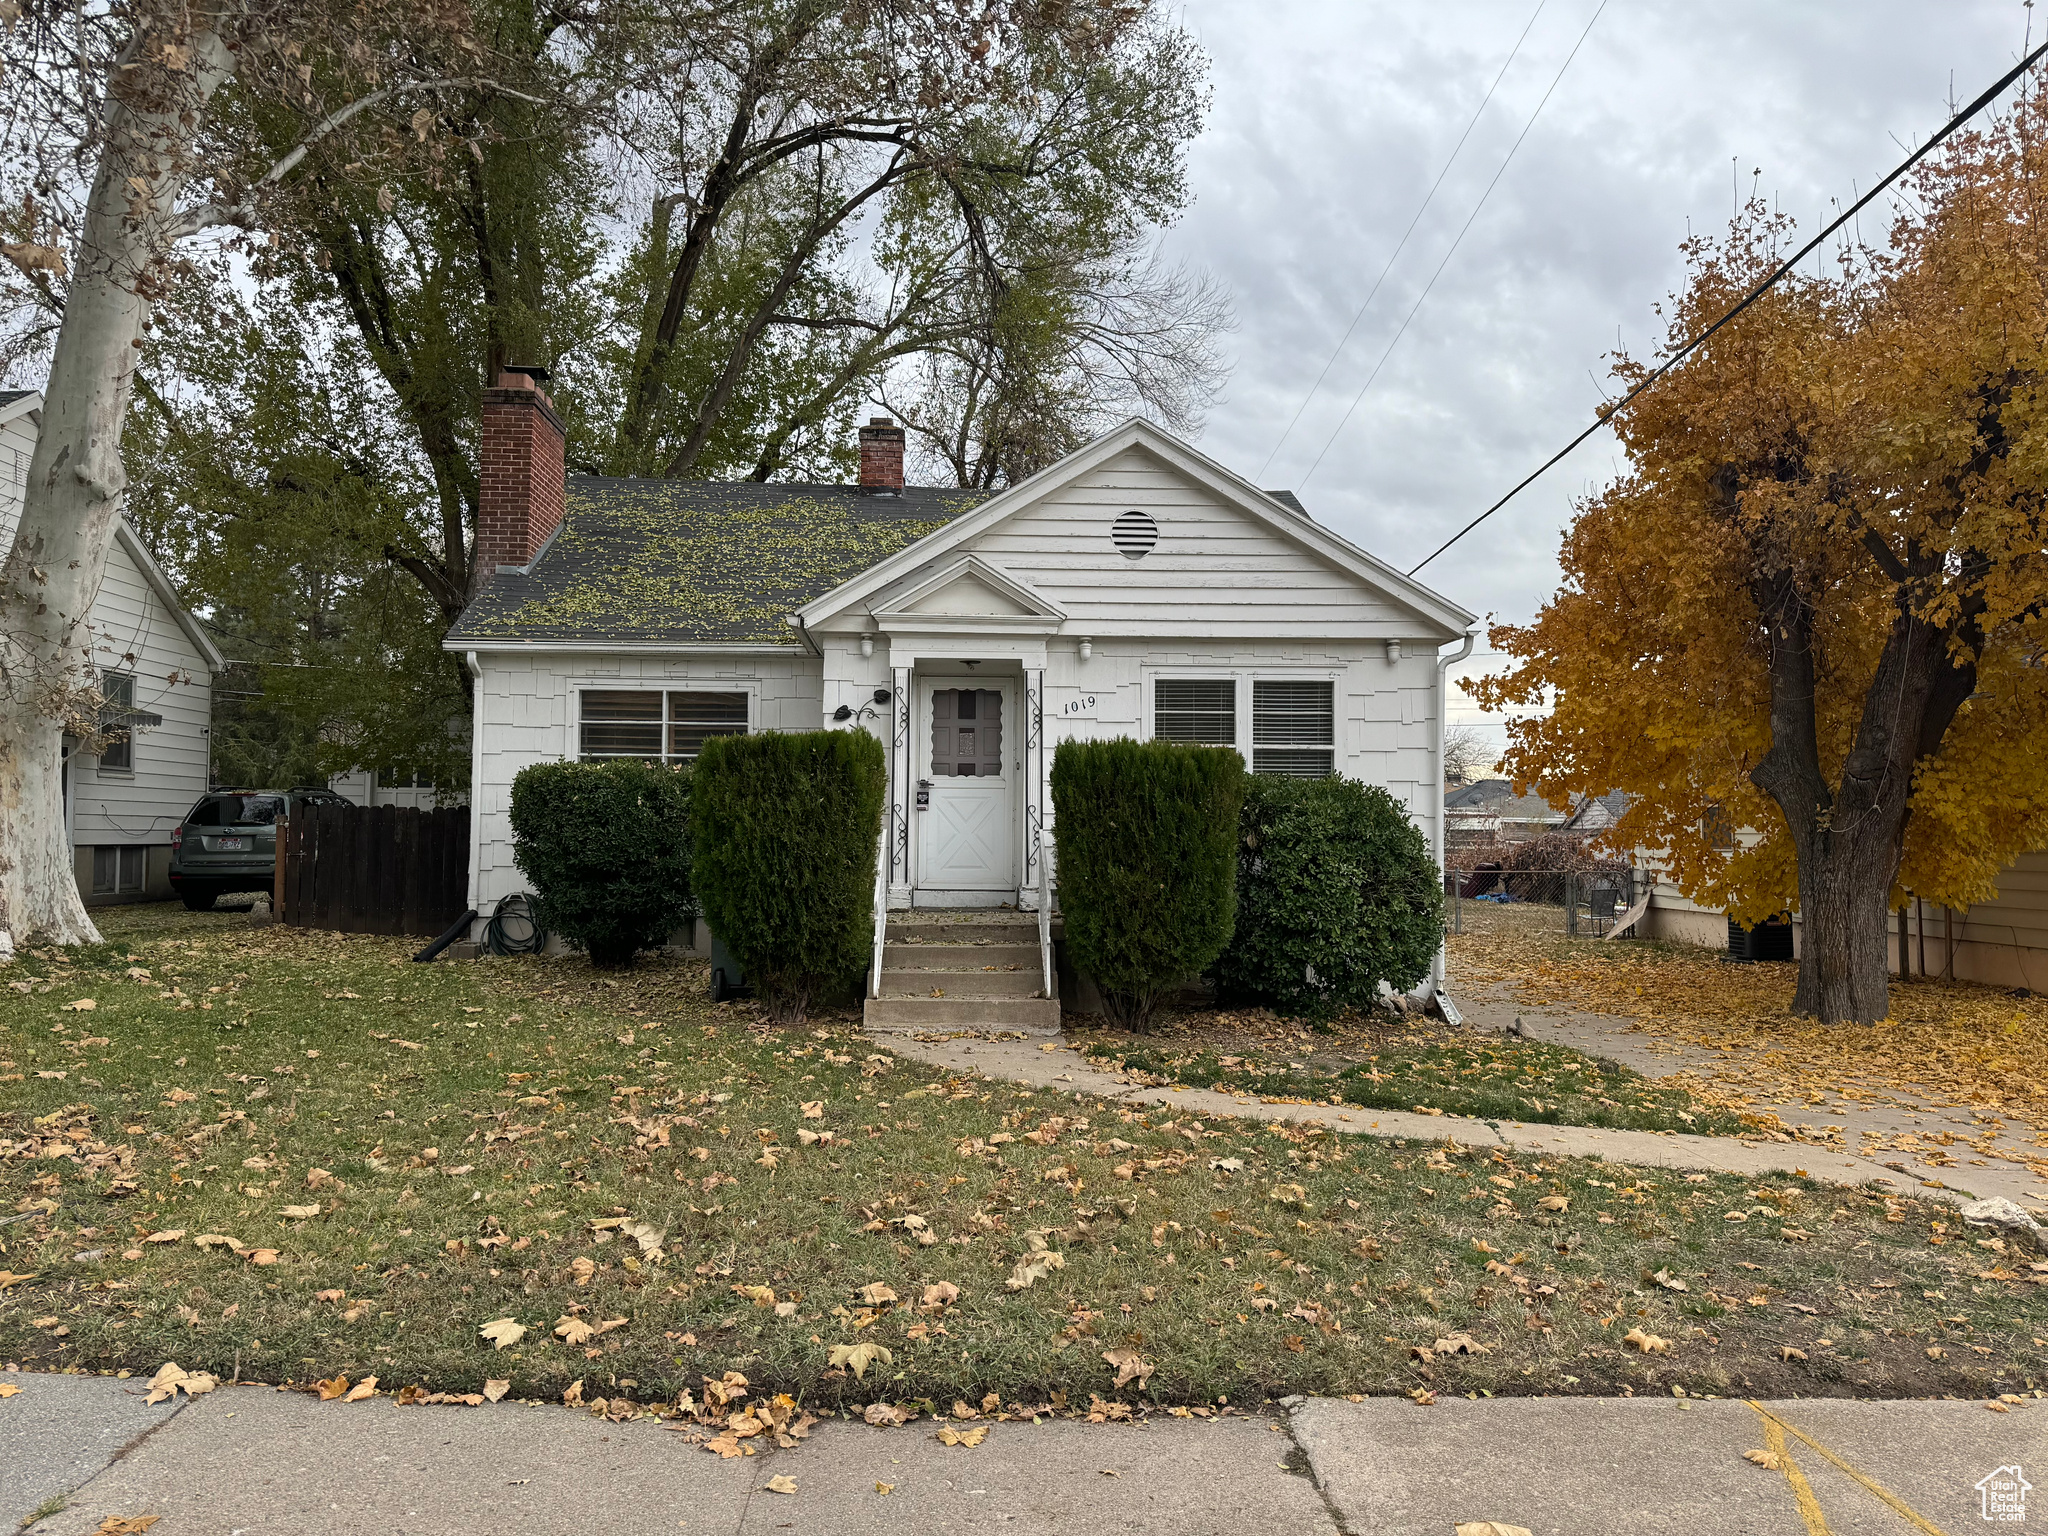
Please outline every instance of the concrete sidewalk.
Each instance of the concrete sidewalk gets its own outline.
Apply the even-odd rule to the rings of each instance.
[[[1842,1467],[1781,1427],[1796,1473],[1742,1459],[1768,1442],[1766,1419],[1743,1402],[1575,1399],[1297,1401],[1276,1416],[1203,1422],[1160,1418],[1134,1425],[997,1424],[978,1448],[940,1446],[927,1420],[894,1431],[830,1421],[797,1449],[722,1461],[649,1420],[616,1425],[561,1406],[398,1407],[388,1398],[349,1405],[263,1387],[224,1388],[179,1409],[141,1407],[141,1383],[6,1373],[21,1394],[0,1401],[0,1518],[13,1525],[53,1490],[69,1493],[67,1508],[34,1524],[36,1536],[88,1536],[110,1518],[161,1517],[151,1536],[498,1536],[502,1533],[757,1533],[1152,1532],[1212,1536],[1268,1531],[1324,1536],[1450,1536],[1459,1521],[1497,1520],[1546,1536],[1908,1536],[1980,1529],[1978,1481],[2006,1466],[2038,1480],[2048,1465],[2048,1402],[1991,1415],[1976,1403],[1783,1402],[1762,1407],[1833,1454]],[[765,1488],[776,1475],[795,1481],[791,1495]]]
[[[1896,1193],[1956,1202],[1993,1193],[2017,1198],[2035,1182],[2020,1169],[2008,1180],[1997,1170],[1971,1170],[1968,1178],[1952,1169],[1938,1188],[1871,1158],[1851,1156],[1811,1144],[1486,1120],[1330,1105],[1269,1103],[1247,1094],[1174,1086],[1150,1086],[1104,1067],[1066,1043],[962,1037],[930,1038],[894,1034],[874,1037],[881,1046],[926,1064],[1060,1091],[1086,1093],[1129,1104],[1157,1104],[1200,1117],[1232,1117],[1318,1124],[1338,1132],[1430,1141],[1453,1140],[1468,1146],[1499,1146],[1548,1155],[1601,1158],[1628,1166],[1708,1170],[1753,1177],[1798,1171],[1824,1182],[1853,1187],[1876,1180]]]

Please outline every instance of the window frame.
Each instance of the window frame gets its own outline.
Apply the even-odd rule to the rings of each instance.
[[[570,703],[565,760],[598,762],[620,760],[657,761],[668,767],[694,761],[697,754],[681,755],[670,751],[672,724],[668,695],[679,693],[716,693],[740,695],[746,699],[745,735],[759,734],[759,684],[750,680],[672,678],[659,680],[639,679],[628,682],[615,677],[587,676],[570,680]],[[661,750],[657,756],[623,753],[588,754],[583,749],[583,697],[588,692],[655,694],[662,701],[659,725]]]
[[[113,732],[108,732],[97,759],[97,773],[129,777],[135,774],[135,732],[132,725]],[[103,668],[100,682],[100,694],[105,701],[130,711],[136,710],[136,674],[112,668]],[[125,699],[116,699],[109,691],[109,684],[118,681],[125,684]],[[117,760],[109,762],[109,754],[117,745],[123,750]]]
[[[97,896],[139,895],[145,893],[148,882],[148,850],[146,846],[128,845],[95,845],[92,849],[92,873],[90,894]],[[106,855],[112,867],[111,884],[102,885],[100,878],[101,856]],[[133,883],[124,883],[124,865],[134,867]]]
[[[1156,685],[1160,679],[1230,681],[1234,686],[1236,742],[1229,744],[1245,760],[1248,771],[1256,771],[1255,696],[1258,682],[1326,682],[1331,688],[1331,774],[1342,773],[1346,758],[1345,732],[1342,711],[1344,667],[1232,666],[1173,666],[1148,666],[1141,669],[1142,740],[1158,739]]]

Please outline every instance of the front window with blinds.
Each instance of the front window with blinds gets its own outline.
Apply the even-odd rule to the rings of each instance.
[[[1334,684],[1326,680],[1254,680],[1253,687],[1253,772],[1303,777],[1321,777],[1334,772]]]
[[[1233,679],[1201,679],[1157,678],[1154,683],[1154,735],[1156,739],[1215,745],[1237,744],[1236,683]]]
[[[623,690],[582,690],[580,697],[580,755],[583,759],[634,758],[674,763],[695,759],[704,741],[712,736],[746,734],[748,727],[748,696],[740,692]]]

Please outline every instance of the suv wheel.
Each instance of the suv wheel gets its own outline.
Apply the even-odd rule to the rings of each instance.
[[[182,885],[179,893],[184,905],[191,911],[210,911],[214,908],[221,893],[211,885],[200,886],[188,881]]]

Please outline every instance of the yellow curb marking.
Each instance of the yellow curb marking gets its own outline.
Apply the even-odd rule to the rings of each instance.
[[[1778,1460],[1780,1469],[1790,1487],[1808,1536],[1833,1536],[1810,1486],[1790,1454],[1785,1438],[1785,1427],[1753,1401],[1748,1404],[1762,1419],[1766,1447]]]
[[[1841,1457],[1795,1426],[1776,1417],[1752,1399],[1748,1404],[1764,1421],[1769,1448],[1775,1451],[1783,1448],[1783,1433],[1788,1433],[1800,1440],[1894,1511],[1926,1536],[1948,1536],[1943,1529],[1918,1513],[1897,1496],[1849,1464]],[[1793,1470],[1788,1459],[1788,1478],[1796,1480],[1795,1489],[1805,1487],[1804,1479]],[[1817,1528],[1809,1518],[1809,1532],[1814,1536],[1826,1531],[1824,1519]],[[1820,1518],[1816,1505],[1813,1518]]]

